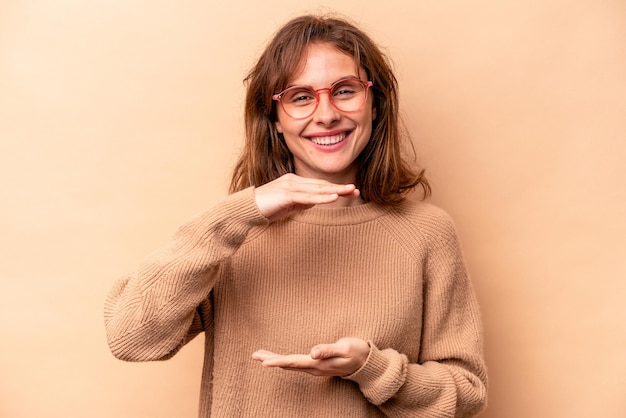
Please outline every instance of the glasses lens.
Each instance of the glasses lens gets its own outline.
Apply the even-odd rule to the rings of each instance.
[[[354,79],[342,80],[333,85],[330,90],[322,89],[328,91],[330,99],[335,107],[340,111],[351,112],[359,110],[366,100],[367,94],[367,89],[360,80]],[[317,104],[317,95],[315,91],[308,87],[303,87],[297,86],[286,90],[282,94],[280,99],[284,110],[290,116],[294,118],[306,118],[312,115],[316,108]]]
[[[337,108],[342,111],[349,112],[359,110],[365,101],[366,97],[366,90],[362,83],[353,79],[345,80],[333,85],[331,92],[332,101]]]
[[[287,114],[295,118],[304,118],[309,116],[314,112],[316,105],[316,93],[308,87],[294,87],[285,91],[282,96],[281,99],[282,104]]]

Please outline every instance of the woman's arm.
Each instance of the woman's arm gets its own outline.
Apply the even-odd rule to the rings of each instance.
[[[207,298],[214,285],[221,262],[235,253],[245,239],[250,229],[255,226],[265,225],[298,210],[304,210],[317,204],[333,202],[340,197],[357,198],[359,194],[354,185],[338,185],[322,180],[304,178],[293,174],[288,174],[257,188],[249,188],[231,195],[210,211],[180,228],[169,245],[147,258],[136,273],[118,281],[109,293],[105,307],[105,323],[110,349],[117,358],[132,361],[164,360],[171,357],[187,342],[204,329],[204,322],[210,318],[211,307]]]
[[[120,359],[131,361],[163,360],[171,357],[187,342],[204,329],[201,304],[207,311],[206,300],[215,282],[220,263],[234,253],[244,241],[250,229],[255,226],[267,224],[267,220],[259,211],[255,203],[253,189],[249,188],[228,197],[211,210],[180,228],[167,246],[148,257],[135,273],[117,281],[106,299],[104,316],[108,343],[113,354]]]
[[[405,355],[391,348],[378,348],[372,342],[368,359],[362,368],[346,378],[358,383],[364,396],[389,416],[460,417],[473,417],[485,407],[487,394],[487,375],[482,352],[482,325],[476,296],[464,265],[454,223],[446,214],[438,220],[437,230],[426,239],[430,242],[425,268],[423,324],[419,361],[411,364]]]

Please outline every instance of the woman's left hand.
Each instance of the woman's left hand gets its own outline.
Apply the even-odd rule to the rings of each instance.
[[[336,376],[345,377],[355,372],[363,366],[369,356],[370,348],[369,344],[364,340],[356,338],[343,338],[332,344],[319,344],[312,348],[309,354],[295,354],[283,355],[264,350],[257,351],[253,354],[252,358],[262,363],[263,367],[277,367],[288,370],[305,372],[317,376]]]

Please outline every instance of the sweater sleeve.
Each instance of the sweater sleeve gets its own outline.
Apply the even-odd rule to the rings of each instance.
[[[258,210],[253,197],[253,189],[249,188],[229,196],[212,209],[181,227],[166,246],[145,259],[136,272],[117,281],[106,298],[104,313],[106,334],[109,346],[113,354],[122,360],[133,361],[163,360],[171,357],[187,342],[205,328],[200,310],[209,311],[208,296],[215,283],[220,263],[234,253],[244,241],[248,233],[254,226],[267,224],[267,220]]]
[[[389,417],[473,417],[485,407],[487,394],[487,375],[482,352],[482,328],[478,303],[464,265],[455,228],[451,219],[446,214],[438,218],[436,227],[427,239],[428,252],[425,264],[424,283],[423,318],[420,354],[417,363],[410,363],[407,356],[391,348],[379,349],[372,341],[369,358],[361,369],[346,378],[356,382],[364,396]]]

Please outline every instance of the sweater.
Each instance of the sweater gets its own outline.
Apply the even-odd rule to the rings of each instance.
[[[199,417],[471,417],[482,410],[486,401],[487,374],[483,359],[480,311],[465,267],[454,223],[444,211],[428,203],[407,200],[397,207],[383,207],[370,203],[344,208],[314,207],[270,224],[256,206],[252,187],[226,197],[210,210],[182,226],[166,246],[146,258],[136,272],[117,280],[105,301],[105,324],[109,348],[117,358],[128,361],[167,360],[198,334],[204,333],[205,343],[199,411]],[[351,375],[340,377],[322,377],[276,368],[264,368],[250,357],[255,350],[264,349],[283,354],[305,354],[318,343],[333,343],[343,337],[357,337],[369,342],[371,349],[365,364]]]

